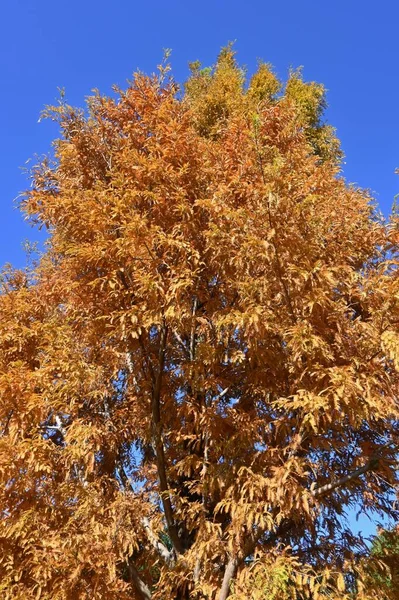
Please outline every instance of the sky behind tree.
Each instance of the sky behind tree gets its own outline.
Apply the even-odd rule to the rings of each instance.
[[[113,83],[123,86],[134,71],[153,72],[162,59],[163,49],[172,48],[171,61],[175,78],[182,83],[188,75],[188,61],[200,60],[205,67],[214,63],[221,46],[234,39],[238,61],[253,73],[258,59],[271,62],[282,79],[286,78],[289,68],[303,65],[305,81],[315,80],[326,85],[328,105],[327,119],[336,129],[346,156],[342,172],[348,180],[371,190],[384,214],[388,214],[395,196],[399,191],[399,177],[393,173],[399,165],[399,137],[397,24],[399,20],[399,4],[393,0],[338,0],[327,2],[313,0],[269,2],[265,0],[203,0],[197,3],[178,0],[143,2],[131,0],[70,0],[60,3],[47,0],[4,0],[0,22],[2,92],[0,96],[2,157],[1,164],[1,202],[2,234],[0,238],[0,264],[10,262],[19,267],[26,263],[22,244],[25,239],[43,240],[45,235],[29,228],[15,207],[15,199],[30,183],[21,169],[34,155],[48,152],[58,131],[53,123],[38,121],[41,110],[59,98],[58,88],[65,88],[68,102],[81,107],[93,88],[109,94]]]

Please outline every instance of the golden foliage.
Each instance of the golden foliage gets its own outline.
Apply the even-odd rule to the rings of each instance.
[[[394,515],[390,500],[391,488],[397,484],[396,461],[398,448],[399,282],[397,275],[397,216],[386,222],[377,216],[367,193],[346,184],[339,171],[340,151],[332,129],[322,122],[325,89],[293,72],[284,88],[268,65],[262,63],[248,84],[230,46],[222,51],[215,66],[205,70],[195,63],[183,94],[169,77],[167,64],[152,78],[137,73],[127,89],[110,98],[95,92],[84,111],[71,108],[64,100],[44,112],[59,123],[62,137],[55,142],[53,160],[47,159],[33,169],[33,185],[22,202],[26,215],[50,231],[47,250],[31,273],[4,269],[0,299],[0,591],[4,600],[130,599],[264,599],[347,598],[352,591],[348,582],[354,576],[360,598],[368,597],[357,555],[362,542],[350,532],[340,516],[353,504]]]

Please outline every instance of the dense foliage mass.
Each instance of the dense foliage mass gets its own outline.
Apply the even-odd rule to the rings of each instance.
[[[0,300],[0,596],[6,600],[128,600],[226,600],[366,599],[375,597],[373,569],[382,569],[377,551],[365,564],[363,540],[349,530],[343,514],[352,506],[393,516],[392,491],[397,482],[399,337],[398,221],[394,212],[388,223],[378,216],[367,193],[346,184],[340,173],[341,152],[332,128],[323,123],[324,87],[303,81],[300,71],[292,72],[284,87],[267,64],[261,64],[249,83],[228,46],[211,69],[194,62],[184,90],[179,90],[164,64],[156,76],[135,75],[127,90],[108,98],[95,92],[82,112],[64,102],[45,111],[61,125],[61,138],[55,142],[53,160],[45,159],[33,169],[33,184],[22,202],[27,215],[50,232],[46,251],[31,271],[4,270]],[[393,579],[388,560],[382,577]],[[392,598],[392,585],[380,590]]]
[[[392,600],[398,599],[399,585],[399,524],[395,528],[389,529],[385,529],[379,528],[378,535],[374,538],[371,549],[371,558],[370,565],[368,569],[368,579],[366,584],[370,591],[374,588],[374,597],[378,598],[382,596]],[[384,594],[380,593],[383,589]]]

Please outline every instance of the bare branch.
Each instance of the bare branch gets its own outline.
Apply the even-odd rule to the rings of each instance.
[[[334,481],[319,487],[314,487],[309,491],[314,498],[320,498],[337,489],[344,486],[351,481],[359,477],[365,473],[373,470],[377,467],[379,458],[374,456],[363,466],[349,473],[345,476]],[[289,534],[291,530],[297,528],[298,524],[294,519],[284,519],[274,532],[270,533],[265,541],[266,546],[271,546],[277,543],[280,538],[284,535]],[[260,529],[255,535],[249,536],[243,551],[244,558],[252,554],[257,544],[265,532]],[[399,469],[399,462],[394,464]]]
[[[226,395],[230,388],[228,387],[224,389],[215,399],[215,401],[217,401],[224,397]]]
[[[148,538],[150,542],[154,548],[165,562],[171,567],[175,562],[175,554],[173,551],[169,551],[166,546],[162,543],[152,529],[149,519],[145,516],[142,520],[142,522]]]
[[[201,567],[201,562],[200,558],[197,558],[194,569],[193,574],[193,579],[195,583],[198,583],[200,575]]]
[[[130,352],[126,352],[126,362],[128,370],[130,374],[133,374],[134,370],[134,367],[131,353]]]
[[[129,560],[128,565],[129,574],[132,581],[137,591],[143,600],[151,600],[152,596],[151,592],[149,588],[145,582],[141,579],[137,570],[137,569],[131,560]]]
[[[318,498],[323,496],[335,490],[336,489],[344,486],[351,481],[359,477],[363,474],[377,468],[379,458],[375,457],[370,459],[365,465],[351,472],[345,476],[341,478],[317,488],[311,489],[311,493],[313,497]]]
[[[173,332],[176,339],[179,343],[182,348],[187,355],[189,355],[189,351],[186,345],[180,335],[177,331],[175,331]]]
[[[230,592],[230,586],[231,582],[235,575],[238,564],[236,557],[231,557],[228,562],[225,569],[222,585],[220,591],[218,600],[226,600]]]
[[[66,429],[59,415],[56,415],[54,418],[56,425],[50,425],[44,424],[40,425],[41,430],[46,430],[55,431],[59,433],[62,438],[64,444],[65,442]]]
[[[149,541],[154,548],[167,565],[172,566],[175,562],[176,557],[174,551],[169,551],[165,545],[161,542],[156,534],[152,529],[150,521],[148,517],[143,517],[141,521],[146,532]],[[129,486],[134,493],[134,488],[123,464],[118,467],[118,472],[123,484],[125,489]]]
[[[63,436],[65,437],[66,433],[66,430],[59,415],[56,415],[55,417],[55,421],[58,429]]]
[[[338,488],[343,486],[349,482],[372,469],[372,461],[370,461],[363,466],[343,477],[337,480],[324,485],[318,488],[311,489],[311,493],[313,497],[318,498],[323,496],[330,492],[331,492]]]

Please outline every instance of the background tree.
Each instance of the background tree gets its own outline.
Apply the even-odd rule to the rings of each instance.
[[[211,69],[194,62],[184,92],[170,79],[166,64],[152,77],[137,73],[127,89],[110,98],[97,93],[88,99],[86,112],[62,102],[44,112],[60,124],[61,138],[54,143],[54,159],[45,159],[33,169],[33,187],[24,195],[23,210],[36,224],[49,228],[48,246],[37,267],[27,272],[4,270],[0,300],[0,509],[0,588],[4,599],[210,599],[346,597],[352,575],[361,582],[363,540],[352,533],[341,516],[353,505],[395,517],[390,497],[397,482],[398,419],[399,319],[397,264],[398,221],[395,213],[388,223],[378,216],[367,193],[346,184],[340,173],[340,150],[333,129],[323,123],[324,91],[321,85],[303,82],[300,72],[293,72],[284,88],[268,65],[262,63],[248,84],[228,46]],[[358,598],[370,598],[368,587],[359,585]]]
[[[373,539],[369,553],[363,560],[365,573],[365,577],[361,584],[367,588],[371,596],[388,598],[392,600],[397,599],[399,592],[399,545],[398,526],[386,529],[379,527],[377,530],[377,534]],[[354,591],[357,587],[356,582],[354,582]]]

